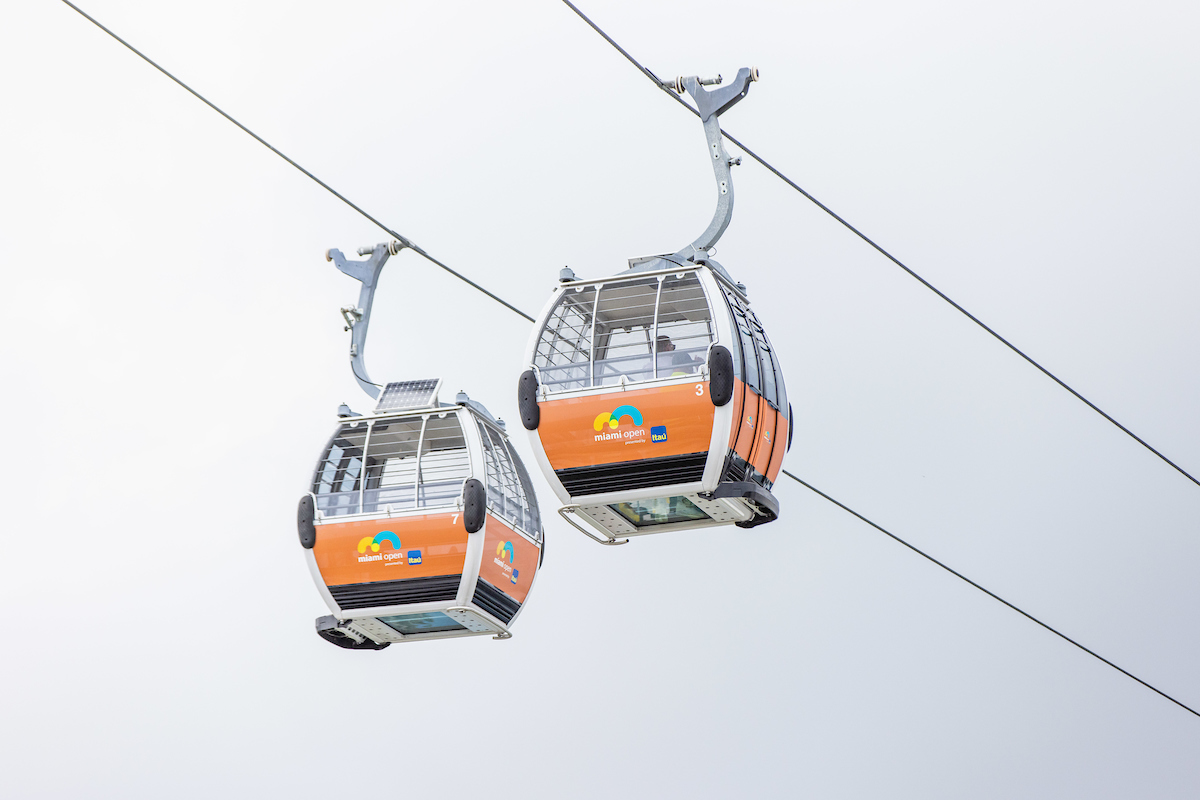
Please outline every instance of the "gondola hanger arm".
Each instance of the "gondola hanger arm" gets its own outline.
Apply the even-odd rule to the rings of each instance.
[[[360,293],[357,306],[342,307],[341,312],[347,328],[351,333],[350,362],[355,379],[363,390],[371,397],[377,399],[380,394],[380,385],[371,381],[365,366],[365,347],[373,301],[380,274],[389,257],[398,254],[400,250],[412,245],[405,240],[377,244],[372,247],[360,247],[357,252],[361,256],[368,256],[365,261],[349,261],[340,250],[333,248],[326,251],[326,259],[333,262],[341,272],[361,282]]]
[[[740,159],[731,159],[724,148],[719,116],[746,96],[750,83],[758,80],[757,68],[740,68],[732,83],[710,91],[703,86],[720,84],[723,80],[719,75],[710,79],[703,79],[696,76],[680,77],[667,86],[680,94],[686,91],[693,99],[704,129],[718,190],[716,211],[708,227],[694,242],[674,255],[671,259],[688,260],[698,263],[703,261],[729,225],[732,215],[734,196],[730,167],[740,163]]]

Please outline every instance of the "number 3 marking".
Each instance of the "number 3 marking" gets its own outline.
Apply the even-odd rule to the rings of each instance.
[[[696,387],[696,396],[702,396],[703,394],[703,385],[701,384],[697,384]]]

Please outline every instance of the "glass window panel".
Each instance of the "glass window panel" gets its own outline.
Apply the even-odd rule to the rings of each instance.
[[[761,393],[760,368],[758,358],[758,348],[753,338],[745,312],[735,306],[734,311],[734,321],[740,340],[744,357],[745,381],[748,386],[755,391]]]
[[[592,315],[596,297],[596,287],[565,290],[542,331],[534,357],[534,364],[539,370],[542,385],[552,392],[585,388],[591,385]]]
[[[415,488],[417,477],[417,451],[423,420],[418,418],[378,420],[373,425],[366,456],[367,464],[367,480],[364,495],[364,511],[370,513],[383,511],[390,505],[399,508],[410,508],[415,506]]]
[[[363,449],[368,429],[366,424],[360,423],[353,426],[349,424],[342,425],[334,435],[315,471],[312,489],[317,498],[316,507],[326,516],[357,513],[359,509],[359,495]]]
[[[327,494],[333,492],[338,466],[345,451],[344,447],[339,442],[346,444],[345,440],[335,440],[330,446],[324,460],[319,464],[317,476],[313,491],[318,494]]]
[[[522,508],[524,520],[522,526],[525,531],[540,539],[541,532],[540,515],[532,483],[522,461],[513,449],[511,442],[507,442],[513,464],[519,483],[518,487],[521,493]]]
[[[340,492],[349,492],[358,491],[362,462],[358,455],[348,455],[343,460],[343,466],[339,472],[340,480],[335,482],[335,489]]]
[[[704,363],[708,347],[713,342],[713,333],[711,312],[703,287],[695,273],[681,275],[669,275],[663,278],[658,310],[656,351],[658,355],[658,378],[696,373]]]
[[[745,370],[743,360],[743,355],[739,336],[735,326],[734,336],[727,344],[733,358],[735,377],[744,381]],[[727,305],[732,315],[735,309],[741,308],[740,302],[729,287],[721,283],[721,287],[727,301]]]
[[[456,414],[451,413],[444,417],[430,417],[426,424],[421,445],[419,506],[451,505],[461,493],[463,481],[470,475],[470,462],[464,434]]]
[[[759,351],[763,377],[763,396],[776,408],[786,411],[786,396],[776,354],[768,339],[762,326],[753,311],[746,310]]]
[[[773,370],[771,349],[763,331],[756,320],[752,318],[752,330],[759,352],[762,375],[762,396],[774,407],[778,408],[778,398],[776,392],[775,374]]]
[[[483,445],[488,503],[489,510],[534,537],[540,539],[541,532],[540,519],[530,479],[519,459],[503,435],[477,420]]]
[[[608,507],[620,514],[638,528],[673,523],[711,519],[708,515],[687,498],[682,496],[667,497],[613,504]]]
[[[594,385],[611,385],[619,383],[622,377],[627,381],[649,380],[654,377],[653,350],[652,344],[653,336],[655,304],[658,293],[658,281],[655,277],[605,285],[601,288],[596,313]]]
[[[467,630],[443,612],[430,612],[378,617],[379,621],[403,634],[429,633]]]

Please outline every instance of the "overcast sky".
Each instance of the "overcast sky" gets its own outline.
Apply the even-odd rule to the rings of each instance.
[[[434,797],[1193,798],[1200,794],[1200,720],[1016,614],[786,478],[776,485],[782,517],[770,526],[652,536],[619,548],[597,547],[557,519],[553,495],[536,475],[547,526],[546,565],[509,642],[477,637],[354,653],[329,646],[312,632],[322,605],[296,539],[294,512],[341,402],[369,406],[349,372],[339,311],[359,290],[321,255],[386,240],[386,235],[58,1],[17,0],[0,6],[0,202],[3,533],[0,537],[0,597],[5,613],[0,704],[0,795],[27,798],[430,796]],[[1200,34],[1195,3],[607,1],[583,9],[660,77],[761,68],[762,79],[722,121],[727,130],[1184,468],[1200,475],[1200,246]],[[1119,432],[765,170],[749,161],[735,170],[737,209],[716,257],[742,282],[781,355],[797,417],[786,468],[1181,701],[1199,709],[1200,488]],[[83,8],[388,225],[530,314],[542,308],[564,263],[586,278],[615,273],[630,256],[678,250],[709,224],[715,193],[700,126],[559,2],[478,3],[83,0]],[[376,301],[368,363],[375,378],[445,377],[447,401],[459,387],[512,421],[529,324],[411,253],[390,260]]]

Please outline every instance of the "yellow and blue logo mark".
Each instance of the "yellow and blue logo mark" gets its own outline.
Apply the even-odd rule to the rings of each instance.
[[[391,545],[393,550],[399,551],[401,548],[401,542],[398,536],[394,533],[390,531],[381,531],[373,537],[369,536],[360,540],[357,547],[358,552],[361,554],[366,552],[368,548],[374,553],[379,553],[382,543],[387,542]]]
[[[388,566],[396,564],[404,565],[407,558],[407,565],[420,565],[422,561],[422,553],[420,549],[408,550],[406,555],[401,548],[401,541],[395,533],[390,531],[382,531],[375,535],[364,537],[358,542],[357,549],[359,562],[371,562],[375,561],[388,562]],[[390,545],[391,552],[380,553],[381,547],[385,542]]]
[[[655,426],[651,428],[651,441],[654,443],[662,443],[668,441],[666,426]]]
[[[514,568],[510,577],[510,582],[515,585],[518,583],[518,579],[519,571]]]
[[[502,559],[506,559],[509,564],[512,564],[515,556],[513,546],[511,541],[505,541],[498,544],[496,552],[496,556]]]
[[[622,418],[628,416],[634,425],[639,427],[643,425],[643,416],[637,408],[629,405],[622,405],[612,411],[599,414],[594,421],[594,429],[601,432],[606,424],[614,430],[618,427]]]

